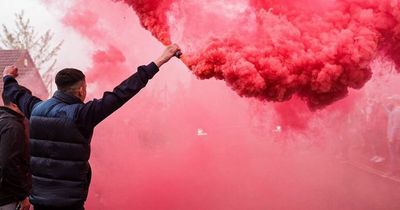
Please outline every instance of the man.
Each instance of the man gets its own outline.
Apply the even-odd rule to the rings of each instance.
[[[28,197],[31,189],[31,177],[29,165],[29,149],[27,131],[25,122],[25,118],[15,104],[2,94],[3,102],[5,106],[0,106],[0,210],[28,210],[30,206]]]
[[[382,149],[380,149],[381,143],[381,135],[382,135],[381,131],[386,129],[381,125],[384,124],[381,120],[387,113],[383,113],[382,105],[378,103],[377,98],[371,97],[367,99],[367,103],[364,110],[362,111],[365,117],[364,122],[365,124],[363,134],[364,146],[366,154],[369,158],[370,162],[375,163],[381,163],[386,159],[380,155]]]
[[[57,73],[55,80],[58,89],[50,100],[43,101],[18,88],[18,84],[15,78],[19,73],[15,67],[6,67],[3,77],[5,94],[12,99],[30,120],[30,134],[32,181],[32,191],[30,200],[36,210],[82,210],[87,197],[91,176],[91,170],[88,162],[90,154],[90,143],[94,127],[119,108],[142,89],[147,83],[158,71],[160,67],[181,50],[174,44],[166,48],[160,58],[146,66],[140,66],[137,72],[124,81],[111,92],[104,92],[102,99],[95,99],[86,103],[83,102],[86,96],[86,85],[84,73],[76,69],[64,69]]]
[[[397,96],[391,98],[392,102],[390,104],[388,110],[387,108],[388,114],[387,136],[389,147],[388,145],[389,151],[389,171],[388,175],[390,176],[394,176],[395,175],[399,172],[400,168],[400,98]]]

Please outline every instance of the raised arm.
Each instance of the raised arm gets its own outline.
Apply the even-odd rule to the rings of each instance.
[[[97,100],[97,99],[90,101],[83,105],[78,114],[78,122],[84,125],[95,126],[119,108],[146,86],[147,82],[158,72],[160,67],[167,62],[180,51],[179,47],[175,44],[167,47],[159,58],[153,62],[145,66],[138,67],[137,72],[132,75],[117,86],[116,86],[112,92],[105,92],[102,98]]]
[[[25,115],[29,120],[34,105],[41,101],[42,100],[37,97],[33,96],[31,92],[27,89],[20,86],[16,80],[16,78],[18,75],[18,68],[14,66],[6,66],[3,72],[3,82],[4,84],[3,89],[5,96],[9,98],[13,103],[17,104],[19,108]]]

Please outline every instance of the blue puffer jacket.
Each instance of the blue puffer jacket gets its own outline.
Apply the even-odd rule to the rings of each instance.
[[[40,103],[33,109],[30,120],[30,132],[32,181],[33,189],[30,199],[33,204],[58,207],[83,205],[87,197],[91,174],[90,166],[88,162],[90,155],[90,141],[91,135],[84,136],[75,122],[76,120],[77,112],[82,104],[68,104],[54,97],[52,99]]]

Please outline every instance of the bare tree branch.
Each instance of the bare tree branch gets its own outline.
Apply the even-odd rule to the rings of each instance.
[[[51,43],[53,39],[54,35],[49,28],[44,34],[39,35],[36,33],[35,28],[31,26],[30,19],[25,17],[25,12],[21,11],[20,13],[15,14],[15,25],[16,29],[11,32],[6,25],[2,24],[2,31],[0,34],[0,41],[4,48],[11,49],[25,49],[29,51],[35,64],[38,69],[42,69],[43,75],[42,75],[49,90],[51,90],[52,80],[48,81],[49,75],[53,74],[54,67],[57,61],[56,58],[61,48],[63,41],[61,41],[53,47]],[[46,68],[45,72],[42,68]]]

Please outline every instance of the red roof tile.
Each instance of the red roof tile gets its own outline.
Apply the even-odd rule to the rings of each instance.
[[[31,59],[29,54],[27,50],[0,50],[0,71],[1,76],[5,67],[11,65],[17,65],[19,71],[19,75],[17,79],[20,85],[22,85],[26,87],[32,91],[34,95],[42,99],[46,99],[48,96],[48,92],[38,71],[36,67],[32,67],[20,66],[18,64],[21,59],[26,58]],[[3,83],[0,79],[0,92],[4,91],[3,90]],[[0,101],[2,105],[2,101],[0,97]]]
[[[27,52],[26,50],[0,50],[0,72],[2,73],[5,67],[8,66],[16,64],[16,62],[20,59],[23,54]]]

